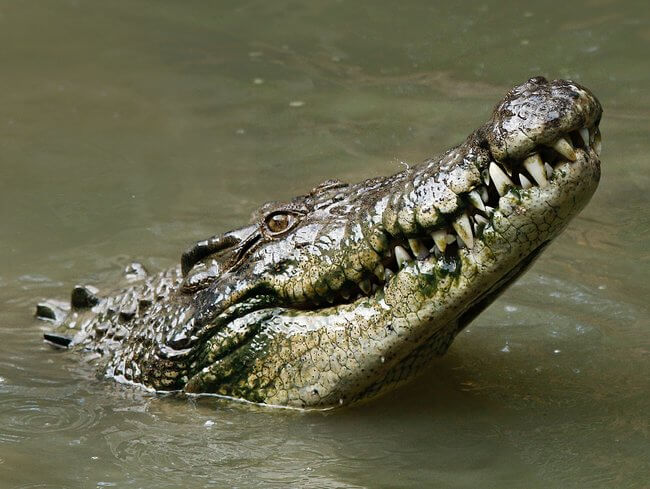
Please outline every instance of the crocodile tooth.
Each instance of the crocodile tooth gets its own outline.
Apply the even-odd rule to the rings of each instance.
[[[462,213],[452,224],[458,235],[458,236],[465,244],[469,249],[473,248],[473,234],[471,225],[468,216],[466,212]]]
[[[485,204],[486,203],[487,203],[489,199],[489,195],[487,187],[483,186],[480,187],[480,192],[481,198]]]
[[[416,238],[408,239],[409,246],[418,260],[422,260],[427,257],[429,253],[427,249],[420,239]]]
[[[448,233],[445,239],[447,244],[447,245],[454,244],[452,243],[456,242],[456,235],[452,233],[449,234]]]
[[[489,222],[486,218],[479,214],[477,214],[473,216],[475,221],[476,221],[477,226],[482,227],[484,227]]]
[[[540,187],[544,187],[548,185],[544,164],[539,154],[535,153],[524,160],[523,164],[526,169]]]
[[[373,283],[372,286],[372,293],[375,293],[379,288],[379,286],[377,284]]]
[[[442,229],[438,230],[432,232],[431,235],[437,248],[440,252],[444,252],[446,248],[447,244],[446,238],[447,234],[446,230]]]
[[[417,258],[419,259],[417,260],[423,260],[427,258],[430,254],[430,253],[426,246],[423,245],[422,252]]]
[[[346,289],[342,289],[340,293],[341,293],[341,295],[345,300],[349,300],[351,296],[351,295],[350,291]]]
[[[492,162],[490,165],[489,170],[491,178],[500,196],[503,196],[506,192],[508,187],[513,185],[512,181],[496,163]]]
[[[525,189],[531,188],[533,186],[529,179],[526,178],[523,174],[519,174],[519,179],[521,183],[522,188]]]
[[[571,161],[576,161],[576,155],[573,147],[571,143],[564,137],[560,137],[552,146],[556,151],[566,158]]]
[[[550,179],[553,173],[553,168],[547,161],[544,165],[546,175],[548,179]]]
[[[494,214],[495,210],[495,208],[494,207],[486,206],[485,209],[485,213],[490,217]]]
[[[379,263],[381,264],[378,264],[374,271],[374,273],[381,281],[384,277],[385,271],[383,264]]]
[[[394,248],[396,260],[398,265],[398,268],[402,268],[403,264],[407,262],[412,260],[412,258],[408,252],[402,247],[398,245]]]
[[[475,207],[481,211],[484,211],[485,207],[484,208],[484,203],[480,195],[476,190],[472,190],[472,191],[468,193],[468,198],[471,204]]]
[[[586,147],[588,147],[590,138],[589,136],[589,132],[588,128],[584,127],[579,130],[579,133],[582,139],[585,146]]]
[[[370,293],[372,288],[371,283],[369,279],[362,280],[359,284],[360,289],[367,295]]]
[[[600,156],[602,148],[602,143],[601,134],[599,130],[597,128],[594,138],[593,148],[597,155]]]
[[[390,268],[385,268],[384,273],[384,279],[387,283],[395,274]]]

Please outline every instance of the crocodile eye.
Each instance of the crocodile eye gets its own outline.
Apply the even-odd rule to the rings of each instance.
[[[268,230],[271,234],[278,234],[286,231],[290,229],[295,224],[296,220],[295,216],[290,213],[280,212],[271,214],[265,218],[265,223]]]

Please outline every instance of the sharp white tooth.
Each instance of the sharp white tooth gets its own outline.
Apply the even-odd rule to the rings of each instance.
[[[586,147],[588,147],[590,141],[589,132],[588,128],[584,127],[579,130],[579,133],[582,139],[585,146]]]
[[[539,186],[544,187],[549,184],[548,183],[546,178],[546,174],[543,162],[539,154],[535,153],[524,160],[523,165]]]
[[[559,153],[566,158],[571,161],[576,161],[576,155],[573,147],[571,143],[565,138],[561,137],[554,143],[552,147]]]
[[[380,280],[384,278],[385,270],[383,264],[379,263],[381,264],[378,264],[374,271],[374,273]]]
[[[396,246],[394,250],[397,263],[399,268],[402,268],[403,264],[407,262],[412,260],[412,258],[409,254],[404,248],[400,246]]]
[[[465,212],[458,217],[452,224],[459,237],[469,249],[473,248],[473,234],[470,222],[467,213]]]
[[[476,190],[472,190],[472,191],[468,193],[468,199],[472,205],[481,211],[484,211],[484,204],[482,199],[480,195]]]
[[[368,294],[371,292],[372,288],[370,280],[367,279],[362,281],[359,284],[360,289],[366,294]]]
[[[447,245],[454,244],[452,243],[456,242],[456,236],[457,235],[449,233],[451,234],[447,234],[446,239],[445,237]]]
[[[481,228],[485,226],[489,222],[486,218],[479,214],[475,214],[477,215],[474,215],[474,218],[478,227]]]
[[[485,204],[486,203],[487,203],[489,199],[489,195],[487,187],[483,186],[480,188],[480,192],[481,198]]]
[[[602,148],[602,143],[601,134],[599,130],[597,128],[594,138],[593,148],[597,155],[600,156]]]
[[[384,273],[384,279],[387,283],[395,274],[390,268],[385,268]]]
[[[485,206],[485,212],[488,217],[490,217],[494,214],[495,210],[495,208],[489,206]]]
[[[341,291],[341,295],[345,300],[349,300],[351,295],[349,290],[345,289],[342,289]]]
[[[436,246],[440,252],[444,252],[446,248],[447,244],[446,238],[447,234],[446,230],[442,229],[443,230],[437,230],[432,232],[431,235],[434,241]]]
[[[547,161],[544,165],[546,176],[549,180],[550,179],[553,173],[553,168]]]
[[[531,188],[533,186],[531,182],[523,174],[519,174],[519,179],[521,183],[522,188],[525,189]]]
[[[496,163],[492,162],[489,168],[490,176],[500,196],[502,196],[506,193],[509,186],[514,186],[510,179]]]
[[[429,253],[427,249],[420,239],[416,238],[411,238],[413,239],[408,239],[409,246],[418,260],[422,260],[427,257]]]

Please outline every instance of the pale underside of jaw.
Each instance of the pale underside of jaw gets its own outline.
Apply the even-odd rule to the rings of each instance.
[[[399,235],[390,236],[388,250],[381,256],[382,260],[372,274],[357,283],[358,288],[350,288],[339,290],[344,303],[351,303],[381,291],[407,265],[431,259],[433,254],[440,266],[451,272],[458,266],[461,248],[471,252],[475,245],[475,240],[480,239],[485,228],[490,226],[492,217],[499,208],[499,199],[511,191],[520,191],[537,187],[543,188],[553,184],[554,173],[564,165],[570,164],[576,160],[576,149],[593,150],[599,156],[601,149],[601,137],[597,127],[584,127],[558,138],[552,145],[539,147],[536,151],[520,161],[506,164],[493,159],[482,173],[482,183],[469,191],[458,196],[466,203],[465,209],[448,224],[416,237],[407,237]]]

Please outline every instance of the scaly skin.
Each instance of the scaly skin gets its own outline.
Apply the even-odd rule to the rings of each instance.
[[[389,177],[377,178],[351,185],[331,180],[286,203],[269,202],[259,209],[248,226],[199,242],[183,254],[181,266],[149,277],[135,264],[127,272],[128,285],[114,293],[99,295],[90,287],[76,286],[69,309],[50,301],[39,305],[37,315],[54,320],[62,331],[76,331],[71,341],[54,332],[45,338],[57,344],[98,352],[103,356],[102,371],[107,377],[161,391],[179,390],[189,393],[213,393],[267,404],[323,408],[349,403],[375,394],[413,376],[434,356],[444,354],[456,334],[499,295],[590,200],[600,176],[598,124],[603,110],[595,97],[586,89],[570,81],[547,81],[539,76],[510,91],[494,111],[490,121],[441,157]]]

